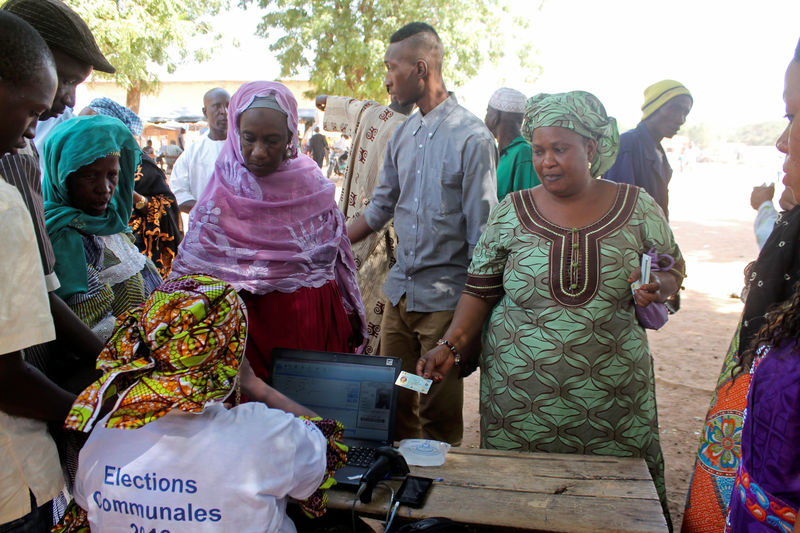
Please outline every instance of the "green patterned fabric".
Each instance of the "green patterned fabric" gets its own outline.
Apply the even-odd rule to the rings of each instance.
[[[64,299],[77,316],[103,340],[107,340],[112,332],[115,318],[120,316],[127,311],[144,303],[149,295],[161,284],[161,278],[152,262],[139,252],[133,242],[131,234],[121,233],[115,235],[100,237],[81,235],[86,262],[87,280],[86,292],[78,292]]]
[[[608,116],[602,103],[593,94],[583,91],[573,91],[564,93],[553,94],[541,93],[528,99],[522,127],[522,135],[530,144],[534,129],[541,127],[562,127],[573,131],[586,138],[594,139],[597,143],[597,151],[592,161],[591,173],[592,177],[598,177],[611,167],[616,159],[619,148],[619,135],[616,120]]]
[[[681,266],[681,253],[660,210],[651,197],[630,186],[620,184],[613,207],[601,220],[582,228],[562,228],[544,220],[534,205],[532,189],[513,193],[495,208],[474,252],[465,292],[480,297],[501,297],[492,310],[484,331],[480,387],[481,447],[555,453],[571,453],[645,458],[667,513],[663,459],[659,441],[653,366],[646,333],[636,320],[628,276],[639,264],[641,255],[654,245],[660,254],[670,253]]]

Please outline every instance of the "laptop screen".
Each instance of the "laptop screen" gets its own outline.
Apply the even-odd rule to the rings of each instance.
[[[400,361],[395,358],[287,350],[275,350],[273,354],[271,384],[277,390],[325,418],[332,418],[344,423],[345,438],[391,442],[393,430],[393,414],[396,407],[395,379],[399,373]]]

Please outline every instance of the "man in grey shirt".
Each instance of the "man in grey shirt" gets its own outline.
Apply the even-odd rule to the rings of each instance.
[[[421,354],[446,341],[440,337],[448,327],[465,282],[473,250],[485,226],[490,210],[496,203],[496,174],[497,152],[493,137],[481,120],[459,105],[455,97],[447,92],[442,77],[443,46],[435,30],[427,24],[416,22],[405,26],[392,35],[385,57],[387,90],[403,105],[417,104],[419,110],[399,126],[389,142],[378,185],[366,210],[348,226],[348,236],[354,244],[382,227],[393,218],[398,240],[396,252],[397,261],[388,274],[383,290],[391,303],[384,311],[381,328],[380,354],[402,357],[404,370],[414,374],[417,361]],[[463,434],[463,382],[452,373],[421,398],[418,393],[402,390],[399,398],[396,438],[429,438],[459,445]]]

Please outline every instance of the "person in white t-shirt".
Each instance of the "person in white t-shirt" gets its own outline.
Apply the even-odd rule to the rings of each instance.
[[[115,332],[97,361],[103,376],[78,396],[64,426],[86,432],[95,427],[81,452],[74,496],[61,530],[75,531],[75,524],[88,524],[92,531],[123,531],[135,526],[137,531],[294,533],[296,528],[285,512],[287,498],[306,499],[304,508],[312,513],[324,506],[319,488],[334,474],[326,469],[330,463],[341,467],[344,452],[338,442],[344,429],[337,421],[309,418],[316,415],[262,383],[269,405],[253,402],[229,408],[225,401],[238,403],[240,365],[243,380],[257,380],[247,364],[242,365],[247,329],[245,306],[231,285],[210,276],[192,275],[168,281],[155,291],[144,305],[120,318]],[[115,392],[118,399],[105,417],[100,409]]]
[[[203,113],[208,123],[209,130],[187,148],[178,158],[174,164],[170,178],[170,187],[176,198],[182,212],[189,213],[199,198],[211,178],[216,160],[221,151],[227,136],[227,111],[230,100],[228,92],[221,88],[215,88],[207,92],[204,96],[204,102]]]

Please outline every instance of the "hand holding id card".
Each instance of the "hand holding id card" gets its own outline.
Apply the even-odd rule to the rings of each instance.
[[[632,294],[644,284],[649,283],[650,278],[651,266],[651,262],[652,260],[649,254],[643,254],[641,260],[641,273],[639,279],[635,281],[631,284],[631,288]]]
[[[426,395],[430,389],[432,383],[432,379],[427,379],[417,375],[409,373],[405,371],[401,371],[395,383],[397,385]]]

